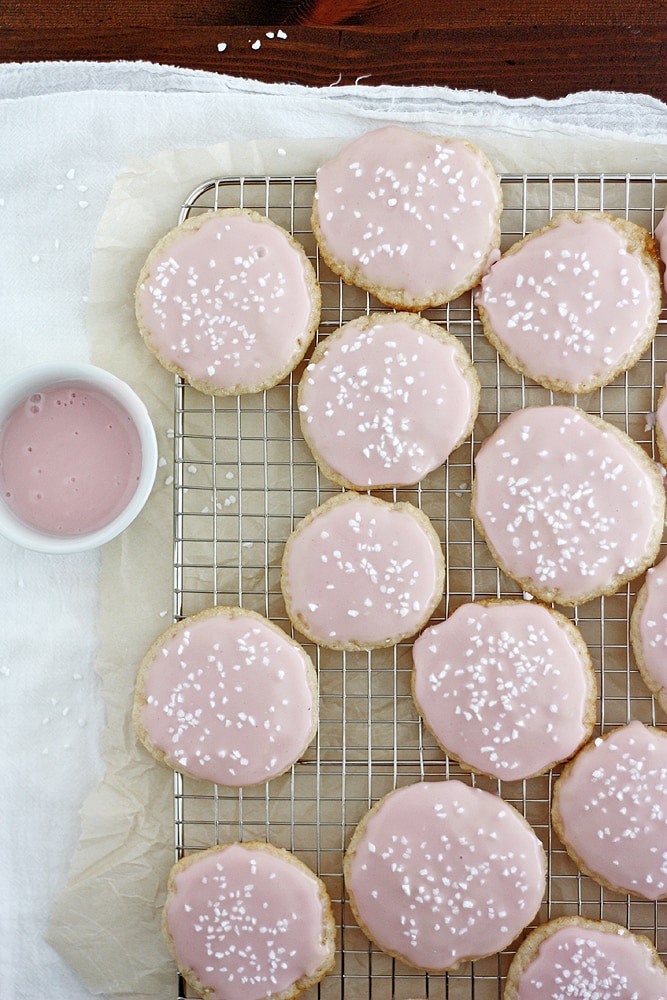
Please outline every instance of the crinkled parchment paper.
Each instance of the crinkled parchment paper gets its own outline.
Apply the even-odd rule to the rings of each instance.
[[[52,913],[49,940],[91,991],[115,996],[168,998],[174,994],[175,972],[159,929],[167,873],[174,860],[173,780],[171,771],[156,764],[136,743],[130,719],[135,673],[143,654],[172,619],[173,579],[171,465],[174,382],[142,344],[134,322],[133,293],[139,269],[153,244],[177,222],[180,205],[192,189],[213,176],[313,174],[319,163],[343,145],[343,141],[274,141],[184,151],[168,150],[145,162],[130,162],[116,179],[98,234],[92,263],[89,314],[92,360],[128,381],[148,405],[155,425],[162,459],[152,497],[138,520],[118,539],[102,549],[98,669],[104,686],[107,718],[101,745],[106,763],[106,778],[87,800],[82,812],[80,843],[72,864],[68,884],[59,894]],[[466,134],[486,151],[498,172],[639,172],[665,169],[665,147],[554,137],[500,137],[495,130],[487,142],[481,129]]]

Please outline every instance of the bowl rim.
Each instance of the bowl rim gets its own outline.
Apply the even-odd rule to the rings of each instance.
[[[0,385],[0,434],[4,422],[19,403],[31,394],[61,384],[76,382],[89,385],[107,394],[124,408],[133,421],[140,437],[142,452],[141,470],[137,486],[131,498],[121,512],[104,526],[84,534],[72,535],[54,535],[29,525],[16,516],[0,495],[0,534],[25,548],[52,554],[81,552],[99,547],[121,534],[134,520],[143,508],[151,493],[156,477],[158,462],[157,440],[154,427],[145,404],[133,388],[124,380],[105,369],[90,363],[55,362],[30,365],[6,377]]]

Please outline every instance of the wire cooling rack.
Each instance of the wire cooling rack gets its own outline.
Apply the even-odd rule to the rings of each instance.
[[[175,774],[175,856],[223,842],[259,839],[293,851],[325,880],[339,927],[336,969],[316,988],[323,998],[402,1000],[417,997],[441,997],[456,1000],[499,1000],[513,951],[465,965],[449,975],[424,975],[376,950],[357,927],[344,893],[341,858],[354,828],[371,805],[393,788],[424,779],[456,778],[500,794],[524,815],[543,842],[548,858],[548,889],[536,923],[566,913],[613,920],[649,937],[665,957],[667,950],[667,903],[655,904],[612,893],[579,873],[552,831],[549,820],[554,773],[525,781],[503,782],[467,775],[445,757],[421,723],[410,694],[411,644],[404,642],[389,650],[348,654],[321,649],[297,636],[311,655],[319,674],[320,722],[317,739],[290,773],[262,787],[236,792]],[[284,383],[261,394],[223,399],[207,398],[177,379],[174,406],[174,618],[179,619],[213,604],[239,604],[262,613],[291,633],[280,590],[280,559],[289,532],[311,509],[340,490],[321,475],[300,433],[295,397],[303,364]],[[524,405],[571,402],[618,425],[655,457],[651,419],[667,366],[667,314],[663,309],[655,343],[636,366],[609,386],[584,396],[555,394],[510,371],[483,337],[470,293],[426,316],[458,336],[470,353],[482,383],[479,416],[471,439],[415,488],[378,492],[387,500],[408,500],[427,512],[442,541],[447,566],[445,592],[433,620],[442,619],[467,600],[521,595],[516,585],[498,571],[469,517],[474,458],[479,446],[503,416]],[[652,232],[667,200],[667,175],[577,176],[503,176],[502,249],[545,223],[556,211],[600,209],[639,223]],[[384,308],[364,292],[343,284],[320,259],[310,226],[314,177],[225,178],[205,183],[188,197],[178,220],[218,207],[252,207],[291,232],[303,245],[315,267],[324,299],[318,339],[356,316]],[[632,719],[664,727],[665,723],[633,663],[629,643],[629,615],[640,580],[613,595],[565,611],[579,627],[591,651],[600,690],[596,735]],[[190,996],[180,979],[178,997]]]

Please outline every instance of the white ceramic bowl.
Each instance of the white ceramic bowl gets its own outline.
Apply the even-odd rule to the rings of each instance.
[[[61,385],[76,383],[90,387],[104,393],[121,405],[131,418],[138,432],[142,453],[141,467],[136,490],[122,511],[107,524],[95,530],[75,535],[52,534],[33,527],[18,518],[8,506],[0,491],[0,533],[23,547],[49,553],[71,553],[95,548],[113,539],[129,526],[145,505],[154,483],[157,467],[158,453],[155,432],[145,405],[129,385],[105,370],[88,364],[45,364],[31,367],[5,379],[0,385],[0,434],[6,420],[19,404],[34,394]]]

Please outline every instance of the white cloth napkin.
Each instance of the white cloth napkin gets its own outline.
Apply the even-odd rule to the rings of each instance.
[[[542,100],[511,101],[496,95],[442,89],[358,86],[311,89],[293,85],[269,85],[202,72],[130,62],[110,64],[80,63],[11,64],[0,66],[0,369],[4,375],[41,360],[88,359],[85,306],[94,236],[116,173],[130,157],[147,158],[160,150],[262,138],[351,137],[384,123],[403,122],[428,130],[479,137],[507,134],[645,142],[666,149],[667,107],[650,96],[585,92],[552,103]],[[59,557],[27,552],[0,538],[0,599],[4,612],[0,626],[0,771],[4,821],[0,825],[0,996],[5,1000],[89,1000],[91,995],[43,939],[52,898],[65,879],[78,836],[78,809],[101,776],[99,741],[105,711],[95,671],[98,553]],[[667,158],[652,169],[667,171]]]

